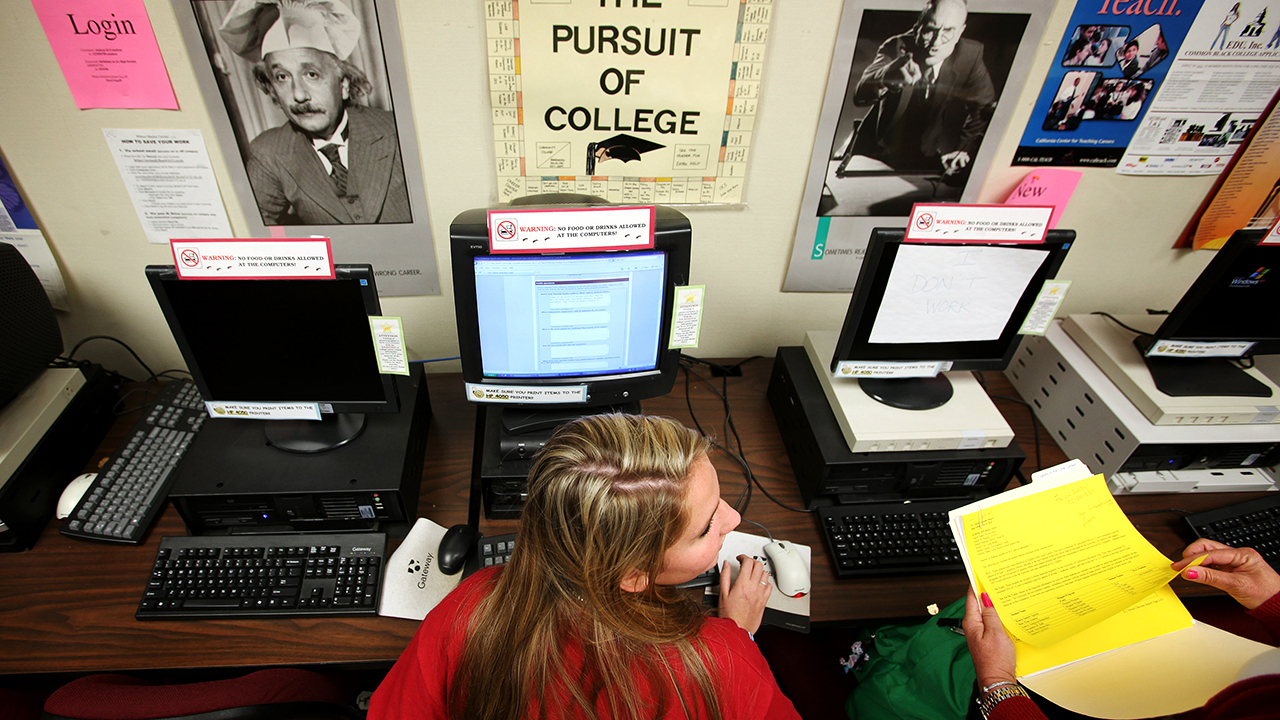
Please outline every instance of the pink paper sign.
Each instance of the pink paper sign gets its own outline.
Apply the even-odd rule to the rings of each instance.
[[[143,0],[31,0],[78,108],[178,109],[176,98],[144,5]]]
[[[1059,168],[1042,168],[1030,171],[1012,192],[1004,204],[1013,204],[1050,206],[1054,208],[1048,227],[1055,228],[1059,219],[1066,207],[1082,175],[1081,171]]]

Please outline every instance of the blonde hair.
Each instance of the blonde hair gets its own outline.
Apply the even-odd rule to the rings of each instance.
[[[672,703],[678,702],[688,717],[722,717],[707,656],[698,635],[703,619],[702,607],[685,593],[655,583],[666,553],[690,524],[685,504],[692,468],[709,451],[709,441],[670,418],[614,414],[586,417],[561,426],[538,455],[529,476],[528,499],[522,513],[516,549],[490,594],[478,604],[468,626],[462,658],[448,696],[451,717],[469,720],[493,720],[526,717],[533,702],[539,705],[538,717],[548,718],[547,697],[564,697],[572,705],[554,713],[596,717],[599,707],[610,717],[633,719],[664,716]],[[583,653],[583,667],[566,667],[565,648],[571,641]],[[641,592],[627,592],[621,585],[636,570],[648,579]],[[679,675],[691,680],[695,691],[688,698],[676,680]],[[637,674],[659,697],[643,696],[637,688]],[[679,659],[675,669],[669,667],[672,653]]]

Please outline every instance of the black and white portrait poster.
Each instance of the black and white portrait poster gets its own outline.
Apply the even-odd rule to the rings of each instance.
[[[975,202],[999,140],[1007,128],[1053,3],[1049,0],[849,0],[845,2],[784,291],[852,291],[872,228],[904,226],[914,203]]]
[[[419,295],[440,293],[394,0],[173,0],[235,187],[254,237],[330,237],[335,261],[373,264],[381,295]]]

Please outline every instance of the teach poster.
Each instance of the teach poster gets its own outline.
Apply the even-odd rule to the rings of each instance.
[[[1013,160],[1012,165],[1116,167],[1125,152],[1197,16],[1203,0],[1080,0],[1075,8]]]
[[[618,203],[735,204],[745,202],[744,185],[773,0],[683,0],[656,2],[581,0],[493,0],[486,3],[487,41],[499,198],[503,202],[527,195],[557,192],[592,194]]]

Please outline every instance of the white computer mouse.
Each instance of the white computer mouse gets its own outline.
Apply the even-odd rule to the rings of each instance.
[[[97,476],[97,473],[87,473],[77,477],[69,483],[60,495],[56,508],[56,518],[60,520],[67,518]]]
[[[810,573],[799,551],[789,541],[774,541],[764,545],[763,550],[769,559],[775,583],[780,592],[790,597],[802,597],[810,591]]]

